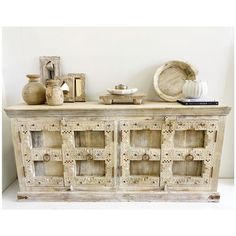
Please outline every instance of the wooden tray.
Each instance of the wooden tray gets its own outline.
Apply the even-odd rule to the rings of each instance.
[[[157,69],[157,70],[154,76],[154,87],[157,93],[163,100],[172,102],[183,98],[182,89],[185,82],[185,80],[195,80],[196,78],[197,70],[190,65],[190,64],[180,61],[169,61]]]
[[[125,104],[129,103],[134,104],[142,104],[143,100],[143,99],[145,96],[145,94],[141,94],[123,95],[117,95],[107,94],[99,97],[101,101],[105,104]]]

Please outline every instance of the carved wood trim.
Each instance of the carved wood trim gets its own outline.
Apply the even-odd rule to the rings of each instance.
[[[120,177],[120,186],[130,186],[134,185],[138,188],[142,188],[145,186],[152,186],[159,189],[159,176],[140,175],[131,175],[130,165],[130,161],[139,160],[143,160],[144,155],[148,156],[149,161],[160,161],[160,156],[161,150],[159,149],[149,148],[131,147],[130,142],[130,130],[161,130],[163,118],[158,119],[134,120],[131,121],[129,120],[124,120],[120,121],[121,140],[120,147],[121,150],[120,155],[122,174]]]
[[[189,186],[196,187],[196,185],[206,185],[210,187],[212,181],[211,177],[211,173],[214,161],[215,155],[215,136],[218,129],[218,119],[199,119],[199,116],[197,119],[181,118],[171,117],[170,119],[168,116],[163,124],[162,131],[161,163],[161,175],[160,186],[163,187],[167,184],[169,186]],[[205,131],[205,146],[202,148],[178,148],[174,147],[174,136],[175,132],[180,130],[200,130]],[[199,160],[203,161],[202,171],[200,177],[188,176],[174,176],[172,172],[172,166],[174,161],[186,160],[186,155],[191,155],[194,161]]]
[[[62,151],[63,149],[63,161],[65,168],[65,186],[73,186],[77,187],[85,185],[100,186],[108,186],[112,187],[114,184],[114,179],[112,174],[114,165],[114,142],[113,138],[114,134],[114,121],[81,121],[78,119],[63,119],[62,124],[61,131],[63,142]],[[89,131],[103,131],[105,138],[105,148],[81,147],[75,147],[74,140],[74,131]],[[76,161],[82,160],[86,160],[89,154],[93,160],[101,160],[105,161],[105,177],[93,176],[76,176]]]
[[[210,188],[212,183],[212,170],[215,166],[215,152],[219,127],[217,118],[196,118],[170,116],[170,117],[151,118],[147,119],[123,120],[119,121],[119,127],[116,126],[114,120],[103,120],[92,118],[86,120],[77,118],[50,118],[26,119],[22,118],[16,119],[15,125],[22,156],[22,161],[25,172],[24,182],[27,187],[73,187],[78,188],[83,187],[114,187],[116,183],[114,173],[120,174],[120,181],[118,184],[122,187],[134,187],[140,189],[144,187],[164,188],[166,186],[171,188],[192,187],[196,189],[202,187]],[[200,148],[176,148],[174,145],[174,136],[176,131],[184,131],[187,130],[200,130],[205,132],[205,140],[204,147]],[[161,148],[137,147],[131,146],[130,141],[131,131],[141,131],[144,130],[159,130],[161,133]],[[61,148],[32,148],[31,131],[43,131],[56,131],[60,132],[62,139],[62,144]],[[74,132],[77,131],[103,131],[105,139],[105,148],[81,147],[75,147],[75,141]],[[64,177],[39,176],[35,175],[34,161],[43,161],[46,154],[50,156],[50,160],[62,162],[64,169]],[[201,176],[173,176],[173,161],[185,161],[189,155],[192,161],[203,161]],[[76,176],[76,161],[84,161],[89,159],[105,161],[105,176]],[[130,175],[130,161],[147,161],[156,161],[160,162],[160,175],[155,176],[141,175]],[[119,152],[120,154],[120,171],[116,171],[116,163],[114,150],[118,137],[114,140],[115,128],[119,128],[119,134],[121,139]]]

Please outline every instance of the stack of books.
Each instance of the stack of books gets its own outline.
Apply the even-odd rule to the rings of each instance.
[[[181,99],[176,101],[184,105],[219,105],[219,102],[215,100],[207,99]]]

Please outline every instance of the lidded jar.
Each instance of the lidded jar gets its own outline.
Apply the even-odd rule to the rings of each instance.
[[[24,87],[22,91],[22,96],[25,102],[30,105],[35,105],[44,104],[46,100],[45,94],[46,90],[43,84],[40,83],[40,76],[35,74],[30,74],[26,75],[29,80],[29,81]]]
[[[58,79],[50,79],[46,81],[46,97],[47,103],[48,105],[53,106],[62,105],[64,101],[64,97],[62,89],[60,87],[60,80]]]
[[[197,99],[206,96],[206,95],[208,91],[208,87],[206,82],[205,81],[197,80],[186,80],[185,84],[183,86],[183,91],[182,89],[183,94],[185,97],[186,98],[193,99]]]

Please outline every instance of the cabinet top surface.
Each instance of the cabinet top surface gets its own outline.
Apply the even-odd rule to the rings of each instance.
[[[229,108],[228,106],[220,105],[191,105],[193,106],[187,105],[188,106],[175,102],[160,102],[146,101],[142,104],[140,105],[128,104],[117,104],[107,105],[94,101],[89,101],[85,102],[65,103],[63,105],[59,106],[49,106],[45,104],[39,105],[34,105],[20,104],[7,107],[5,110],[82,110],[99,109],[103,110],[106,109],[110,110],[110,109],[114,110],[119,109],[156,109],[171,108],[176,109],[180,108],[191,109],[207,108],[209,109],[214,108],[218,108],[220,109],[225,108]]]
[[[107,105],[100,103],[96,101],[89,101],[87,102],[65,103],[60,106],[49,106],[44,104],[42,105],[32,105],[22,104],[10,106],[4,109],[9,116],[13,116],[14,114],[18,114],[18,115],[22,112],[26,112],[28,113],[37,111],[38,113],[51,112],[52,114],[56,112],[76,112],[89,111],[112,112],[116,112],[117,110],[121,110],[125,112],[144,111],[166,111],[170,110],[174,113],[175,110],[178,113],[184,112],[192,113],[196,115],[207,115],[209,112],[209,115],[227,115],[230,111],[231,108],[229,106],[219,105],[207,105],[187,106],[180,104],[176,102],[161,102],[145,101],[142,105],[126,104],[117,104]]]

